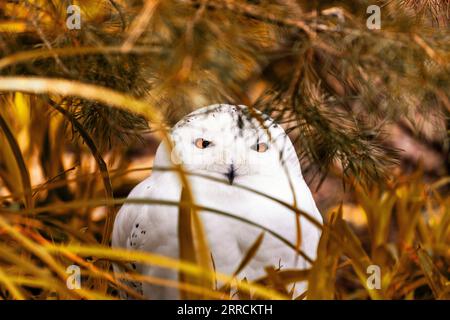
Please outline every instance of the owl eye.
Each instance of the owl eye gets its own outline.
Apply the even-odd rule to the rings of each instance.
[[[204,149],[212,145],[211,141],[206,140],[202,138],[199,138],[195,140],[195,144],[197,148],[202,149]]]
[[[254,147],[254,148],[257,152],[262,153],[266,152],[268,149],[268,145],[265,143],[257,143]]]

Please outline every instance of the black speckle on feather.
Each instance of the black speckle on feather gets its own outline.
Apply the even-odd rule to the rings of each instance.
[[[237,124],[239,129],[242,130],[244,126],[244,122],[241,115],[238,115],[238,117]]]

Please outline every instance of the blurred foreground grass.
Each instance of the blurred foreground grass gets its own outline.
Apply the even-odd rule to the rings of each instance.
[[[165,139],[167,126],[195,107],[218,102],[246,103],[270,114],[291,134],[302,161],[323,174],[330,170],[346,184],[347,196],[323,213],[326,221],[316,261],[310,270],[282,270],[267,265],[265,277],[251,282],[239,280],[237,298],[298,299],[450,299],[450,204],[448,168],[449,89],[449,37],[445,1],[378,2],[386,15],[382,31],[369,31],[365,24],[366,1],[324,1],[314,7],[310,1],[205,1],[74,1],[84,12],[81,30],[65,30],[66,1],[0,1],[0,293],[1,299],[117,299],[119,289],[138,299],[140,295],[114,278],[109,263],[138,261],[178,270],[181,281],[144,277],[129,271],[121,277],[179,288],[184,298],[230,299],[230,283],[258,249],[262,234],[237,265],[235,275],[216,275],[205,262],[188,255],[194,244],[189,242],[181,254],[187,261],[177,261],[143,252],[130,252],[108,248],[113,216],[133,186],[151,172],[152,153],[160,139]],[[442,157],[443,168],[406,170],[397,163],[399,152],[384,137],[386,123],[414,132],[414,137],[431,145],[434,154]],[[81,269],[81,289],[69,290],[67,269],[72,264]],[[308,280],[308,291],[302,297],[291,297],[287,284]],[[380,268],[380,289],[371,289],[370,275],[374,265]],[[195,215],[188,190],[179,211]],[[193,235],[203,244],[200,257],[209,254],[203,234]],[[197,222],[183,225],[185,233],[202,225]]]
[[[135,183],[130,174],[140,170],[146,175],[150,172],[150,167],[130,169],[130,158],[109,159],[111,168],[106,175],[97,169],[88,144],[75,143],[65,134],[63,117],[39,100],[34,96],[16,92],[2,97],[1,117],[5,134],[0,137],[1,155],[5,166],[1,168],[2,186],[0,226],[0,283],[3,298],[52,299],[84,298],[91,299],[118,298],[117,289],[125,289],[138,299],[139,294],[123,287],[114,277],[106,261],[138,261],[177,269],[190,276],[191,281],[186,283],[146,277],[130,272],[123,276],[153,283],[178,287],[185,292],[185,297],[229,298],[228,276],[215,275],[195,264],[172,260],[147,253],[129,252],[110,248],[102,242],[108,207],[113,211],[126,199],[108,197],[107,186],[119,193]],[[245,298],[289,298],[288,284],[302,280],[308,281],[307,299],[449,299],[450,249],[450,197],[444,193],[450,180],[448,176],[432,183],[425,183],[420,170],[411,175],[394,176],[383,186],[363,187],[355,181],[347,181],[354,191],[355,201],[330,209],[325,215],[327,221],[318,251],[318,259],[310,270],[276,270],[274,266],[267,266],[267,277],[254,282],[240,281],[239,296]],[[66,268],[73,264],[78,265],[82,272],[82,290],[69,290],[66,284],[67,277]],[[381,273],[381,289],[369,289],[367,268],[371,265],[379,266]],[[53,178],[33,186],[29,181],[42,179],[43,172]],[[198,278],[215,279],[218,285],[212,287],[205,282],[192,280]],[[247,263],[257,249],[257,241],[242,263]],[[351,218],[350,222],[343,219],[343,215]]]

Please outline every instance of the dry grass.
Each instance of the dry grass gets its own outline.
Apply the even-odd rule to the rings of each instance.
[[[198,219],[189,219],[191,207],[189,199],[184,195],[179,203],[161,203],[180,207],[180,224],[181,256],[185,262],[175,261],[149,253],[133,252],[108,248],[101,240],[109,237],[110,227],[104,228],[109,216],[105,215],[94,219],[95,208],[109,207],[114,209],[125,201],[151,203],[155,201],[114,199],[105,190],[111,183],[110,175],[116,182],[125,180],[127,173],[125,164],[117,164],[117,169],[110,172],[104,166],[102,171],[86,163],[88,157],[103,159],[88,144],[80,144],[72,159],[85,159],[80,163],[65,163],[67,167],[76,166],[75,170],[54,177],[41,185],[31,185],[28,169],[50,164],[36,161],[36,154],[44,152],[32,145],[43,139],[38,134],[43,132],[57,134],[53,139],[60,143],[51,147],[52,165],[61,164],[67,151],[58,144],[71,143],[61,135],[62,118],[53,113],[49,119],[44,111],[27,117],[23,109],[33,108],[34,96],[17,93],[3,96],[3,118],[12,119],[10,133],[1,137],[2,157],[9,166],[2,169],[2,178],[8,190],[0,199],[2,204],[0,222],[1,250],[0,279],[3,298],[52,299],[84,298],[89,299],[117,298],[117,290],[124,287],[113,276],[107,261],[137,261],[179,270],[181,282],[173,282],[129,273],[125,277],[181,288],[184,298],[229,298],[229,282],[234,276],[215,275],[209,263],[209,251]],[[317,260],[311,269],[306,271],[294,270],[276,271],[268,265],[266,277],[255,282],[240,281],[239,295],[249,297],[249,288],[254,298],[288,298],[287,285],[295,281],[308,280],[309,286],[306,297],[310,299],[433,299],[449,298],[450,234],[450,197],[440,193],[449,182],[448,177],[429,185],[424,183],[421,172],[409,176],[397,177],[382,188],[376,187],[366,190],[354,182],[358,214],[365,217],[365,222],[353,227],[341,217],[349,207],[345,204],[326,214],[328,222],[324,226]],[[74,263],[82,267],[82,290],[68,290],[66,286],[66,267]],[[382,272],[382,290],[367,289],[368,265],[379,265]],[[257,249],[259,238],[255,242],[234,275],[251,259]],[[63,202],[56,200],[54,194],[64,190],[73,196]],[[49,122],[37,121],[33,117],[47,118]],[[23,148],[20,153],[16,149],[19,144]],[[220,283],[219,287],[214,286],[214,279]],[[192,227],[188,221],[196,222]],[[290,244],[294,251],[296,244]]]
[[[339,11],[334,7],[315,13],[292,3],[249,5],[241,1],[212,2],[188,1],[183,5],[168,2],[146,1],[139,6],[127,6],[128,1],[84,1],[82,9],[89,13],[85,29],[79,32],[60,32],[66,15],[61,1],[29,1],[0,5],[0,49],[3,55],[0,63],[0,299],[119,299],[118,290],[124,290],[136,299],[143,297],[122,284],[119,278],[130,279],[178,288],[183,298],[230,299],[230,283],[237,282],[239,299],[450,299],[450,293],[450,178],[442,175],[430,181],[420,167],[408,174],[400,168],[392,173],[399,153],[381,139],[382,124],[404,117],[417,126],[418,137],[423,133],[411,114],[433,112],[443,119],[435,128],[440,150],[447,153],[449,104],[448,89],[448,34],[421,29],[419,24],[412,28],[408,21],[387,26],[387,32],[370,33],[344,0]],[[139,138],[149,133],[145,118],[150,121],[153,139],[167,139],[167,125],[194,106],[218,100],[251,104],[274,115],[291,133],[301,153],[323,173],[332,168],[346,184],[353,198],[323,213],[326,219],[316,261],[309,270],[277,270],[275,266],[267,266],[265,277],[252,281],[237,281],[238,274],[252,258],[269,230],[263,230],[231,275],[215,274],[198,211],[211,209],[194,206],[187,182],[179,203],[157,202],[179,207],[180,261],[144,252],[110,249],[109,243],[113,219],[118,207],[126,201],[150,205],[156,201],[123,198],[128,192],[151,168],[136,168],[129,145],[139,146]],[[130,270],[115,279],[110,266],[111,261],[122,263],[135,261],[177,270],[180,281],[175,281],[139,275]],[[435,10],[442,7],[436,0],[428,7],[420,1],[403,1],[400,6],[420,11],[416,23],[427,19],[428,14],[441,25],[449,19]],[[82,289],[70,290],[67,286],[67,267],[74,264],[82,269]],[[372,265],[380,266],[382,289],[369,289],[367,269]],[[296,281],[308,281],[308,292],[296,298],[286,288]],[[248,222],[232,213],[211,210],[215,214]],[[223,31],[211,22],[221,14],[224,22]],[[297,245],[272,232],[295,251]],[[263,95],[252,96],[258,85],[266,89]],[[391,16],[397,7],[390,2],[385,6]],[[130,14],[139,17],[128,27]],[[185,182],[185,174],[180,166],[177,171]],[[137,58],[142,56],[147,58],[148,66]],[[289,12],[303,12],[296,19]],[[342,16],[346,22],[338,28]],[[304,214],[293,209],[291,214]],[[359,219],[343,219],[352,215]]]

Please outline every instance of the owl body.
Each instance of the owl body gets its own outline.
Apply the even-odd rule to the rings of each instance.
[[[261,245],[250,263],[239,273],[238,277],[253,280],[265,275],[265,267],[272,266],[277,269],[308,268],[308,263],[291,248],[266,230],[270,230],[295,245],[297,238],[296,216],[293,211],[273,199],[295,206],[311,215],[318,221],[323,221],[309,189],[302,177],[297,157],[292,155],[293,148],[286,135],[276,135],[285,131],[275,131],[265,139],[269,149],[276,149],[276,145],[269,142],[283,137],[278,152],[286,152],[271,163],[267,161],[258,162],[258,157],[253,162],[250,158],[260,153],[252,149],[254,141],[262,141],[261,132],[254,134],[258,124],[249,129],[253,134],[240,134],[241,126],[237,125],[238,129],[234,134],[228,127],[234,128],[233,106],[226,105],[225,111],[221,108],[216,116],[208,115],[203,116],[211,118],[212,126],[201,117],[202,129],[197,131],[193,128],[190,135],[178,130],[182,137],[177,141],[175,136],[174,150],[170,151],[163,143],[158,149],[155,160],[155,167],[166,167],[174,162],[180,162],[189,173],[188,177],[195,203],[199,206],[225,212],[254,223],[254,225],[206,210],[199,211],[216,270],[221,273],[232,274],[236,269],[251,246],[262,232],[266,229]],[[179,257],[178,234],[178,207],[165,205],[145,205],[126,204],[120,210],[115,222],[113,234],[113,246],[146,251],[174,258]],[[155,170],[152,175],[134,188],[129,197],[179,202],[181,194],[181,181],[177,173],[170,170]],[[320,235],[320,230],[302,217],[300,222],[302,239],[301,250],[314,260]],[[134,283],[135,287],[147,297],[153,299],[174,299],[179,298],[178,290],[171,287]],[[172,280],[177,280],[177,271],[146,265],[135,265],[138,272],[150,276]],[[196,152],[207,149],[194,146],[198,138],[214,143],[215,151],[211,145],[210,155],[201,164]],[[228,134],[232,133],[231,145],[222,144],[217,140],[223,130]],[[299,294],[306,289],[303,283],[295,285],[295,291]],[[223,127],[214,120],[225,112],[226,119],[221,119]],[[217,135],[205,131],[204,127],[219,131]],[[250,156],[243,154],[246,148],[251,151]],[[186,157],[190,149],[196,154]],[[197,122],[199,118],[192,119],[186,123]],[[119,273],[119,267],[115,265],[115,270]],[[267,167],[261,168],[265,163],[269,163]]]

